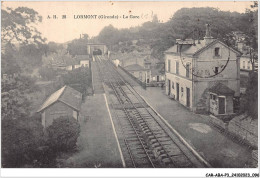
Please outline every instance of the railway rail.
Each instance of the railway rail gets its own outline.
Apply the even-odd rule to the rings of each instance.
[[[187,167],[191,168],[196,167],[207,167],[209,166],[196,157],[182,142],[161,120],[145,102],[127,81],[122,76],[115,66],[111,61],[107,60],[102,56],[96,56],[96,64],[100,77],[103,82],[106,93],[109,95],[109,99],[111,110],[113,110],[114,120],[116,120],[116,129],[119,136],[119,141],[127,167],[146,168],[160,168],[165,167],[178,168]]]

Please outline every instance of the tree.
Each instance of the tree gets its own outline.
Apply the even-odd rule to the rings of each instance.
[[[2,137],[1,141],[2,149],[2,167],[23,167],[24,164],[32,164],[33,160],[35,160],[36,149],[40,146],[44,144],[43,135],[43,128],[40,122],[33,119],[21,118],[19,119],[14,119],[2,120],[2,132],[1,137]]]
[[[77,139],[79,136],[80,130],[80,126],[79,124],[73,117],[69,116],[61,116],[53,121],[53,124],[46,128],[48,129],[46,129],[48,136],[48,144],[54,151],[55,152],[68,151],[74,149],[76,145]]]
[[[246,93],[246,102],[247,100],[246,107],[247,112],[253,119],[257,119],[258,117],[258,74],[255,72],[250,72],[249,75],[249,79],[247,88]]]
[[[88,87],[91,87],[91,79],[90,70],[87,68],[83,67],[81,68],[75,69],[66,74],[65,73],[62,77],[62,79],[65,85],[72,86],[70,87],[74,88],[83,94],[83,98],[86,94],[86,91]]]
[[[248,20],[250,23],[248,27],[247,37],[246,39],[246,43],[249,47],[249,51],[250,61],[252,66],[252,70],[254,73],[255,69],[255,62],[257,61],[258,57],[258,51],[257,53],[258,46],[258,42],[257,44],[258,38],[258,2],[254,2],[253,6],[252,4],[251,7],[253,9],[248,9],[247,8],[246,13],[248,17]],[[255,9],[256,7],[256,11]]]
[[[10,8],[2,9],[1,12],[1,20],[2,42],[4,43],[8,43],[6,42],[15,43],[26,44],[30,44],[34,43],[35,44],[44,43],[45,39],[42,38],[40,33],[34,26],[34,24],[38,24],[37,23],[42,21],[42,17],[38,15],[38,13],[32,9],[25,7],[19,7],[15,9]]]
[[[17,52],[13,45],[11,43],[7,43],[5,46],[5,53],[2,53],[1,58],[1,74],[13,75],[15,73],[19,73],[21,72],[21,68],[13,55]]]
[[[18,119],[22,118],[27,117],[30,115],[30,107],[31,103],[27,97],[28,94],[38,90],[38,86],[35,85],[35,81],[32,79],[28,77],[20,75],[19,75],[9,79],[1,81],[2,88],[1,95],[1,103],[2,101],[1,107],[1,111],[2,115],[1,119],[3,120],[8,119]]]
[[[118,32],[119,30],[115,28],[111,25],[104,27],[101,31],[98,36],[98,40],[101,42],[106,43],[108,45],[113,45],[119,42],[120,41],[118,37]]]
[[[67,52],[68,50],[69,54],[73,56],[78,55],[87,55],[87,51],[88,39],[88,35],[83,33],[82,38],[73,40],[72,42],[68,43]]]

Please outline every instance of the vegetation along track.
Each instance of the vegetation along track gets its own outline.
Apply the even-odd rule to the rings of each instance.
[[[207,167],[207,165],[196,156],[193,153],[169,128],[154,112],[131,86],[125,80],[112,62],[106,59],[102,56],[96,56],[96,60],[101,80],[103,81],[106,92],[109,96],[110,107],[114,114],[112,116],[115,123],[120,145],[126,165],[126,167],[149,168],[156,168],[169,167],[178,168],[187,167],[191,168],[196,167]]]

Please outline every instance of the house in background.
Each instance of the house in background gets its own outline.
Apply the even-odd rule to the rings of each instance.
[[[129,65],[123,68],[127,71],[133,76],[141,82],[145,84],[149,84],[151,80],[151,71],[150,69],[146,69],[138,64],[131,64],[133,65]]]
[[[250,46],[246,45],[246,38],[247,38],[245,34],[244,33],[239,31],[238,31],[233,32],[233,33],[235,40],[235,45],[238,50],[239,51],[243,54],[240,58],[240,70],[243,71],[251,71],[253,70],[253,66],[252,62],[250,58],[250,51],[251,49],[251,54],[254,55],[253,49]],[[254,62],[254,65],[255,71],[258,71],[258,62],[257,58]]]
[[[88,67],[89,69],[90,61],[89,63],[90,59],[89,55],[77,55],[74,57],[74,61],[75,61],[73,64],[66,66],[66,70],[71,70],[76,69],[82,67]]]
[[[155,64],[156,65],[151,66],[151,86],[160,86],[164,85],[165,81],[165,63],[163,62],[159,62]]]
[[[248,71],[252,70],[252,64],[250,58],[250,56],[248,55],[242,55],[240,59],[240,69],[243,70]]]
[[[53,120],[58,118],[61,116],[71,116],[77,120],[78,120],[79,116],[80,109],[82,101],[82,94],[76,90],[68,86],[63,87],[52,94],[47,98],[38,110],[37,112],[41,113],[41,119],[43,127],[45,128],[49,126],[53,123]]]
[[[240,57],[241,53],[231,48],[222,42],[212,37],[211,34],[209,25],[207,23],[206,28],[206,34],[203,40],[196,40],[192,39],[182,40],[176,40],[176,44],[165,52],[166,88],[166,94],[191,110],[200,113],[206,113],[211,112],[215,115],[225,114],[229,114],[234,111],[227,107],[233,108],[233,98],[238,98],[240,95]],[[219,107],[218,112],[211,110],[215,107]],[[221,92],[215,92],[217,88],[221,88]]]
[[[90,59],[89,55],[77,55],[75,56],[75,60],[76,60],[78,65],[77,68],[80,67],[89,67],[89,63]],[[76,69],[76,64],[75,67]]]

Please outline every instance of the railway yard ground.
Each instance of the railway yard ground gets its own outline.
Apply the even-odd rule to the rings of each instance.
[[[181,105],[167,97],[162,88],[154,87],[144,89],[122,70],[114,66],[111,62],[106,60],[102,57],[97,57],[96,61],[92,63],[92,75],[94,96],[87,96],[86,100],[81,107],[81,114],[87,116],[87,118],[81,116],[81,134],[78,143],[80,151],[69,158],[66,162],[72,167],[145,167],[186,167],[190,168],[199,167],[244,167],[249,161],[251,157],[251,151],[245,147],[234,142],[220,133],[213,127],[209,123],[207,118],[189,111]],[[171,127],[176,130],[181,136],[176,135],[161,119],[158,114],[162,116]],[[111,114],[117,137],[115,136],[109,114]],[[121,146],[119,150],[117,143]],[[106,107],[106,99],[108,104]],[[184,143],[186,141],[189,146]],[[180,139],[186,140],[184,142]]]

